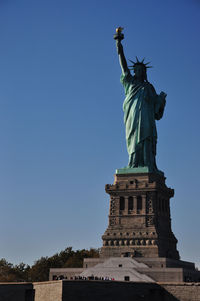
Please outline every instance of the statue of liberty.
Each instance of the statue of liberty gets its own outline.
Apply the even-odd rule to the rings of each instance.
[[[132,62],[132,66],[128,68],[126,59],[124,55],[123,48],[121,41],[125,36],[121,33],[122,29],[121,27],[116,29],[116,33],[114,36],[116,43],[121,69],[122,69],[121,82],[124,87],[125,93],[125,99],[123,105],[125,129],[126,129],[126,141],[129,158],[128,168],[142,168],[149,172],[159,172],[157,168],[155,159],[156,155],[157,133],[155,120],[159,120],[162,118],[166,101],[166,95],[163,91],[158,96],[153,86],[147,81],[147,68],[149,68],[148,63],[144,63],[144,59],[140,62],[136,56],[136,62],[130,61]],[[130,71],[132,69],[135,73],[132,75]]]

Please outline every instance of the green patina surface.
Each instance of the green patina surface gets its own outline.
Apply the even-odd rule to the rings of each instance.
[[[156,120],[160,120],[162,118],[166,101],[166,94],[163,92],[157,94],[153,86],[147,79],[147,64],[143,63],[145,60],[133,62],[132,68],[135,73],[132,75],[128,66],[125,58],[121,41],[124,37],[120,32],[114,36],[119,56],[120,64],[122,71],[121,80],[125,93],[125,99],[123,105],[125,129],[126,131],[126,141],[129,158],[128,169],[119,169],[117,173],[154,172],[161,173],[157,168],[155,159],[156,155],[157,134],[156,127]]]
[[[164,97],[156,94],[155,90],[151,84],[147,82],[136,82],[130,72],[127,72],[121,76],[121,81],[125,89],[125,93],[126,97],[123,104],[124,116],[124,120],[126,132],[126,138],[127,148],[129,155],[129,167],[148,167],[152,171],[157,170],[155,159],[156,153],[157,133],[155,120],[162,117],[165,101]]]
[[[132,168],[126,167],[124,168],[116,169],[116,174],[127,174],[142,173],[150,173],[153,171],[148,167],[140,167]],[[156,174],[157,173],[164,176],[164,173],[162,171],[156,170]]]

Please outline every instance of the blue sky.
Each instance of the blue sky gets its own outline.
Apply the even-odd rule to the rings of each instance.
[[[124,92],[119,80],[120,70],[113,37],[116,27],[123,26],[125,37],[123,44],[127,59],[146,58],[154,67],[149,70],[148,78],[159,94],[161,90],[168,93],[164,118],[157,123],[158,135],[157,159],[158,167],[165,172],[167,185],[175,189],[175,196],[171,202],[172,228],[179,241],[178,248],[182,259],[194,261],[200,266],[199,214],[200,210],[199,181],[200,159],[199,125],[200,121],[199,88],[199,63],[200,43],[199,39],[200,7],[199,1],[180,0],[176,1],[132,1],[78,0],[74,1],[58,0],[0,0],[0,180],[0,200],[1,204],[0,219],[0,256],[14,263],[24,262],[32,264],[34,260],[42,256],[49,256],[69,246],[79,248],[102,247],[101,237],[108,224],[109,197],[105,194],[104,185],[112,182],[115,169],[125,166],[128,160],[125,142],[122,107]]]

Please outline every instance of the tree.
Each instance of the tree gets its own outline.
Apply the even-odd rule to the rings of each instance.
[[[59,253],[57,253],[50,257],[42,257],[34,263],[34,264],[30,269],[28,274],[29,276],[28,278],[32,281],[48,281],[49,277],[49,269],[52,268],[72,267],[75,268],[82,267],[84,258],[95,257],[99,257],[99,251],[98,249],[94,249],[86,250],[85,249],[74,251],[73,252],[72,247],[69,247]]]
[[[72,247],[69,247],[59,253],[57,253],[50,257],[42,257],[34,262],[34,263],[31,267],[23,263],[14,266],[13,264],[6,261],[6,259],[0,259],[0,281],[5,282],[10,282],[31,281],[35,282],[40,281],[48,281],[49,277],[49,268],[76,267],[82,267],[84,258],[99,257],[99,250],[91,248],[90,250],[85,250],[85,249],[74,251],[73,252]]]
[[[14,265],[8,262],[4,259],[1,259],[0,262],[0,281],[5,282],[11,282],[15,281],[19,282],[24,281],[28,281],[28,273],[30,269],[30,266],[23,263],[21,263],[18,265]]]

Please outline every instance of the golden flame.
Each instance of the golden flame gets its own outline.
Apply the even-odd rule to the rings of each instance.
[[[123,28],[122,27],[118,27],[117,29],[116,27],[116,33],[119,34],[122,32]]]

